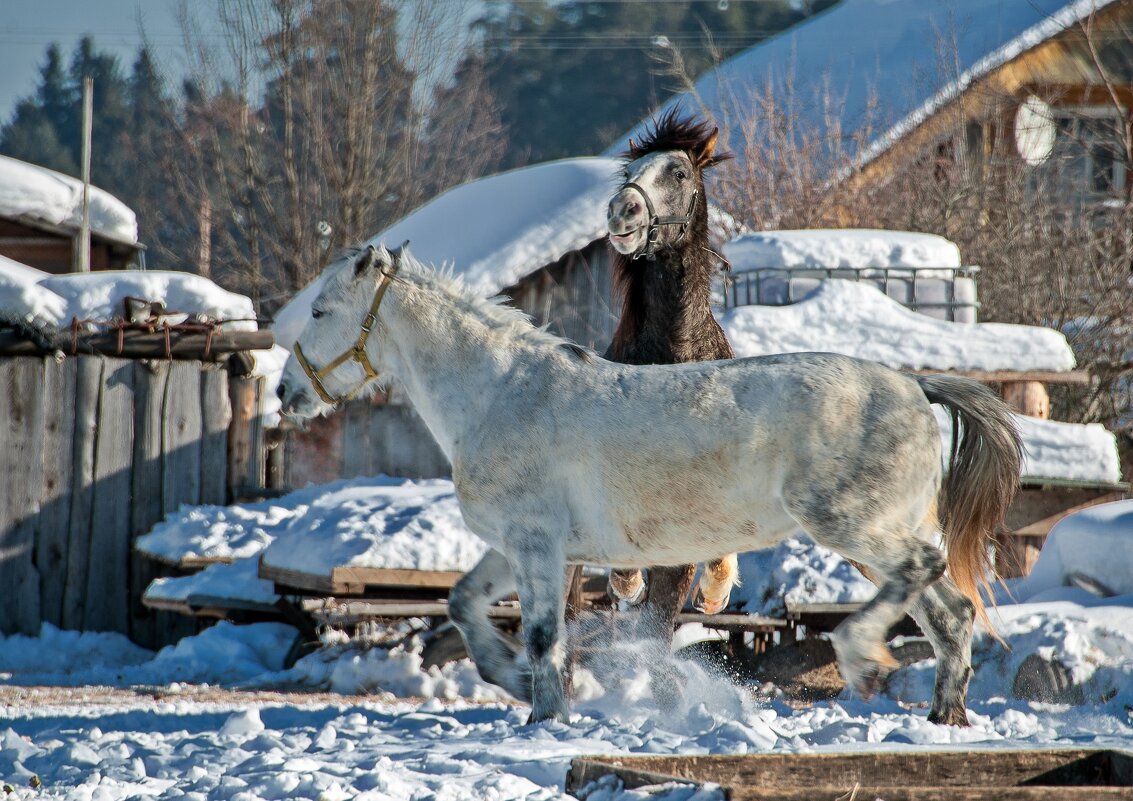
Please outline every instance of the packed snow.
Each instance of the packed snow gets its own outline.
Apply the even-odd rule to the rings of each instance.
[[[1038,44],[1062,32],[1117,0],[937,0],[845,0],[782,33],[744,50],[698,78],[692,88],[669,99],[650,119],[679,104],[687,110],[702,110],[723,128],[727,146],[743,155],[740,133],[749,122],[754,106],[770,101],[795,129],[805,134],[830,135],[839,142],[854,141],[859,133],[866,135],[865,149],[858,157],[863,163],[875,158],[911,129],[991,71]],[[628,138],[637,138],[648,119],[616,139],[605,152],[606,156],[622,151]]]
[[[83,185],[80,180],[49,169],[0,155],[0,216],[24,220],[33,225],[64,226],[77,230],[81,226]],[[90,198],[90,223],[92,233],[126,244],[136,244],[138,240],[138,227],[135,213],[122,202],[102,189],[91,187]]]
[[[7,695],[0,732],[0,780],[9,783],[14,798],[80,798],[113,801],[131,798],[384,800],[434,797],[452,800],[565,798],[562,783],[572,757],[591,754],[714,754],[832,752],[950,747],[968,750],[1032,747],[1129,748],[1133,742],[1133,593],[1104,598],[1066,584],[1071,576],[1108,577],[1117,592],[1127,592],[1132,541],[1133,500],[1082,511],[1056,527],[1031,580],[1014,585],[1015,601],[1002,602],[992,616],[1010,649],[981,634],[974,648],[970,729],[931,725],[925,718],[934,662],[918,662],[895,673],[884,694],[868,702],[845,693],[834,700],[801,705],[766,696],[678,655],[667,657],[631,641],[619,644],[620,672],[598,678],[581,668],[570,722],[523,726],[528,710],[481,681],[467,660],[422,668],[422,633],[414,622],[379,637],[353,639],[327,634],[322,648],[286,669],[282,662],[298,633],[282,623],[261,623],[239,627],[224,622],[152,654],[118,635],[69,632],[45,625],[37,637],[12,636],[0,639],[0,684],[136,688],[135,692],[54,704],[35,691]],[[1027,657],[1037,654],[1068,675],[1071,687],[1057,703],[1015,697],[1016,674]],[[668,658],[686,677],[680,708],[662,714],[650,697],[646,665]],[[216,698],[201,694],[203,686],[328,690],[366,695]],[[808,570],[837,587],[839,566],[810,559]],[[603,798],[641,798],[612,788]],[[790,548],[775,557],[791,562]],[[1112,566],[1118,552],[1125,568]]]
[[[965,324],[938,320],[903,307],[872,285],[837,279],[825,280],[801,301],[787,306],[741,306],[728,309],[720,315],[721,324],[738,357],[805,351],[834,352],[879,362],[895,368],[945,370],[1069,371],[1075,367],[1075,357],[1064,335],[1054,329],[998,323]]]

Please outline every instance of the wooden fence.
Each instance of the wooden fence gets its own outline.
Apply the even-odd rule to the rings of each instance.
[[[230,461],[229,444],[232,409],[228,371],[223,363],[156,359],[139,360],[89,355],[57,360],[52,357],[13,357],[0,360],[4,388],[0,393],[0,469],[8,484],[0,500],[0,632],[35,633],[43,621],[68,629],[124,632],[141,645],[155,646],[178,636],[177,625],[141,606],[140,597],[156,568],[132,555],[132,541],[183,504],[226,503],[230,494],[230,478],[241,484],[257,481],[255,459]],[[263,452],[262,443],[247,444],[252,453]]]

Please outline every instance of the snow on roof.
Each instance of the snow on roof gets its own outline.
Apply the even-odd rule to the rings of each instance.
[[[738,357],[793,352],[834,352],[880,362],[895,368],[946,370],[1070,371],[1075,366],[1074,355],[1064,336],[1055,330],[1037,327],[992,323],[971,324],[942,321],[907,309],[871,285],[835,279],[822,282],[807,298],[789,306],[745,306],[728,309],[720,317],[721,324]]]
[[[417,259],[436,266],[450,265],[479,295],[491,296],[568,252],[580,248],[606,233],[606,206],[621,176],[621,159],[588,157],[555,161],[500,173],[450,189],[372,238],[369,242],[394,247],[408,240]],[[321,277],[305,288],[278,312],[273,328],[278,342],[288,348],[300,334],[321,284]]]
[[[937,235],[913,232],[865,229],[811,229],[807,230],[779,230],[745,234],[725,243],[725,254],[731,263],[733,273],[760,268],[797,269],[818,268],[860,269],[896,267],[958,267],[962,265],[959,249],[954,243]]]
[[[257,330],[255,310],[249,297],[227,291],[204,277],[177,271],[101,271],[55,275],[37,270],[0,255],[0,320],[29,323],[41,328],[59,328],[69,325],[72,318],[107,322],[124,318],[126,314],[125,299],[130,297],[163,304],[165,314],[185,314],[198,320],[223,321],[225,330]]]
[[[1100,424],[1081,424],[1047,420],[1021,415],[1013,415],[1024,445],[1022,477],[1034,481],[1042,479],[1064,480],[1115,484],[1121,481],[1120,462],[1115,435]],[[952,439],[952,425],[950,417],[941,406],[933,406],[941,434],[942,454],[948,454]]]
[[[875,131],[861,159],[868,162],[982,76],[1116,0],[906,0],[844,0],[840,4],[738,54],[697,80],[693,89],[668,100],[656,114],[680,103],[685,109],[702,109],[725,129],[739,130],[754,97],[769,88],[781,111],[797,117],[790,122],[802,132],[826,132],[828,116],[835,116],[840,140],[849,142],[860,129]],[[645,121],[610,144],[607,155],[622,151],[628,138],[639,136]],[[824,100],[828,96],[834,101],[834,110]],[[736,140],[730,146],[736,150],[743,144]]]
[[[81,226],[83,185],[80,180],[46,168],[31,164],[6,156],[0,156],[0,216],[24,220],[30,222],[77,229]],[[138,227],[135,213],[121,201],[102,189],[92,186],[90,196],[90,220],[92,232],[108,239],[131,245],[138,244]]]

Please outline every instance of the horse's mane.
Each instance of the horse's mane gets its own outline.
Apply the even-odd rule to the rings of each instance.
[[[657,260],[677,260],[687,268],[679,280],[658,272],[656,264],[646,268],[636,267],[631,258],[612,249],[611,269],[615,295],[623,300],[621,314],[606,356],[616,361],[631,359],[653,359],[672,343],[645,343],[642,339],[642,332],[649,314],[647,303],[652,295],[654,301],[660,301],[656,294],[662,287],[681,292],[695,286],[707,295],[713,265],[707,245],[707,206],[706,202],[690,224],[688,234],[677,250],[659,254]],[[702,184],[704,170],[733,157],[730,153],[714,151],[717,127],[706,119],[684,114],[678,105],[646,125],[644,136],[637,140],[631,139],[623,157],[632,161],[650,153],[676,150],[685,152],[696,167]],[[694,358],[686,346],[678,353],[669,354],[668,358],[683,362]],[[732,355],[729,348],[725,346],[702,358],[719,358]],[[689,333],[670,331],[673,343],[685,342]],[[711,318],[709,307],[705,301],[702,317]],[[652,348],[648,357],[639,354]]]
[[[710,121],[691,115],[684,115],[678,104],[651,122],[646,124],[644,134],[637,141],[630,139],[628,149],[621,154],[630,162],[650,153],[671,150],[681,150],[691,155],[702,151],[707,143],[716,134],[716,128]],[[703,168],[711,167],[732,157],[732,153],[718,152],[713,154],[698,165]]]
[[[450,299],[458,309],[485,318],[507,333],[536,346],[565,350],[582,360],[590,360],[594,355],[591,351],[534,323],[528,313],[511,305],[507,296],[501,295],[485,298],[468,286],[463,276],[455,274],[452,264],[448,264],[439,269],[425,263],[413,256],[406,248],[400,254],[399,278],[441,293]]]

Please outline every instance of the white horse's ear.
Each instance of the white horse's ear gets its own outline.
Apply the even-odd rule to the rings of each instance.
[[[717,144],[719,135],[719,127],[714,127],[712,133],[699,150],[696,156],[696,161],[698,166],[702,166],[711,160]]]
[[[356,277],[360,276],[371,268],[385,269],[392,264],[392,258],[389,252],[384,246],[376,247],[372,245],[368,245],[359,255],[354,264],[354,272]]]

